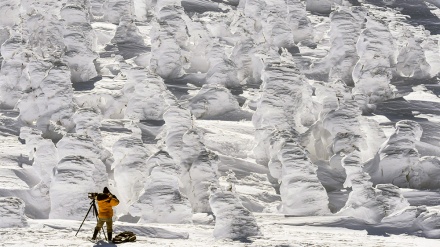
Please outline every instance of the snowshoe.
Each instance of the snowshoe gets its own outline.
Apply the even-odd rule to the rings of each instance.
[[[124,232],[117,234],[112,240],[113,243],[133,242],[135,242],[136,238],[136,236],[133,232],[129,231],[124,231]]]

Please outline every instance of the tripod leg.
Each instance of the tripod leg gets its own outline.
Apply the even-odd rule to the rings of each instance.
[[[75,235],[76,237],[83,224],[88,215],[91,210],[93,205],[92,206],[92,202],[90,206],[90,207],[86,215],[79,228]]]
[[[96,218],[98,221],[98,210],[97,210],[95,202],[93,201],[92,207],[93,206]],[[101,229],[104,235],[106,241],[107,241],[107,237],[105,233],[103,228],[105,227],[102,227]]]

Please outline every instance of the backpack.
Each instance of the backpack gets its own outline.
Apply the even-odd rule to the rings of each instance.
[[[117,234],[112,240],[113,243],[133,242],[135,242],[136,238],[136,236],[133,232],[129,231],[124,231],[124,232]]]

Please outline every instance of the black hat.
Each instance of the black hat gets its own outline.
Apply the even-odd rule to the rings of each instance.
[[[104,193],[110,193],[109,189],[106,187],[104,187],[103,192]]]

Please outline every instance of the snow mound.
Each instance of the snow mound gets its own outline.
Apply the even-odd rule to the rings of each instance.
[[[224,114],[236,110],[240,108],[238,103],[235,97],[231,94],[229,90],[221,86],[217,85],[204,85],[200,91],[192,98],[188,99],[188,108],[191,112],[196,118],[206,118],[223,115]]]
[[[0,197],[0,228],[1,228],[24,227],[28,225],[27,222],[27,218],[24,213],[25,205],[24,201],[18,198],[14,197]]]
[[[440,210],[432,208],[428,209],[424,206],[410,206],[412,207],[407,207],[384,218],[381,223],[380,226],[390,227],[404,229],[408,231],[415,232],[421,232],[425,237],[439,239],[440,237],[440,226],[439,222],[440,214]]]

